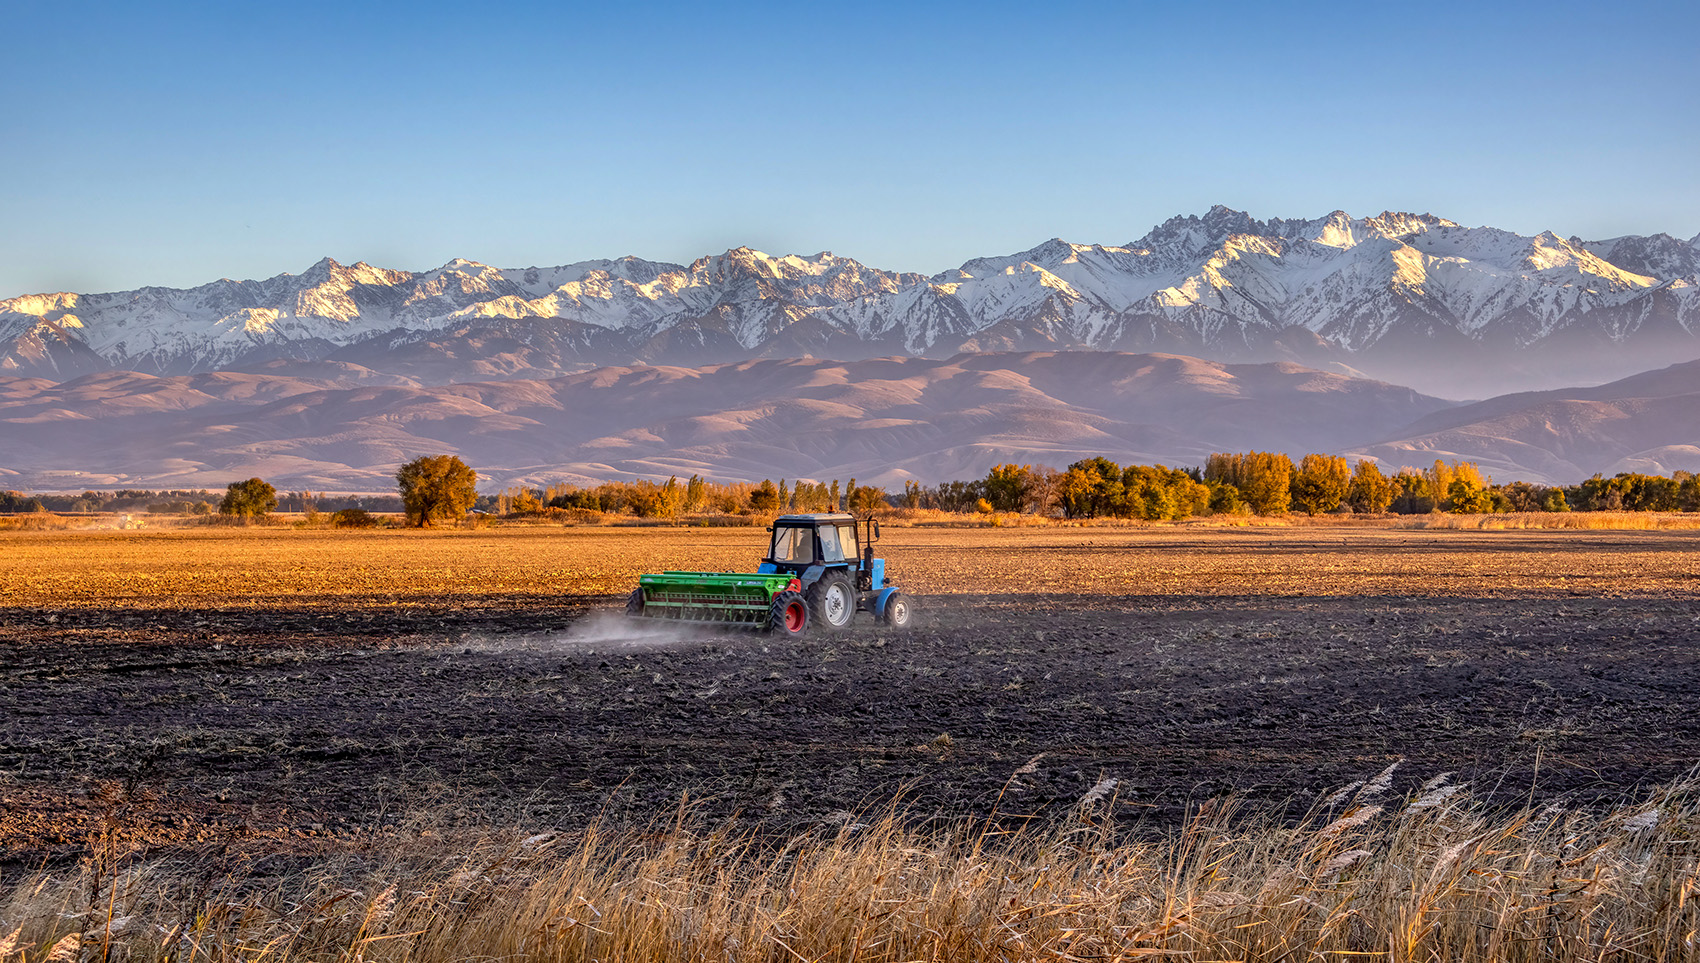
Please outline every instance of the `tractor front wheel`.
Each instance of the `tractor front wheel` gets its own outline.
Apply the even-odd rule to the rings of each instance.
[[[850,580],[845,574],[835,572],[824,575],[810,589],[808,593],[812,617],[831,630],[838,630],[849,626],[854,616],[857,602]]]
[[[807,630],[809,623],[809,607],[801,594],[789,590],[776,593],[770,606],[767,628],[770,633],[790,638],[801,636]]]
[[[910,624],[912,613],[910,602],[906,595],[894,591],[886,600],[882,615],[884,621],[893,628],[901,629],[905,628]]]
[[[644,611],[645,601],[642,588],[640,587],[632,591],[626,603],[625,612],[628,617],[641,617]]]

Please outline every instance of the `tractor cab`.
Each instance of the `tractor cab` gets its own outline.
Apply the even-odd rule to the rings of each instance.
[[[855,517],[844,512],[780,516],[771,528],[770,548],[758,571],[765,573],[789,573],[799,578],[805,591],[830,571],[846,573],[858,591],[873,591],[883,587],[884,560],[873,558],[872,543],[879,538],[878,524],[870,518],[861,526]]]

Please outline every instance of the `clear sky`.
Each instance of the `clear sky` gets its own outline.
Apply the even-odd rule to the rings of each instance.
[[[0,15],[8,41],[0,66],[0,296],[56,290],[101,291],[299,272],[322,256],[420,271],[459,256],[508,267],[630,255],[675,262],[745,244],[776,254],[830,250],[880,267],[931,272],[1060,236],[1077,242],[1126,243],[1165,218],[1223,203],[1263,218],[1410,210],[1516,230],[1598,238],[1628,233],[1700,233],[1700,5],[1690,2],[1410,3],[700,3],[88,3],[75,0],[7,0]]]

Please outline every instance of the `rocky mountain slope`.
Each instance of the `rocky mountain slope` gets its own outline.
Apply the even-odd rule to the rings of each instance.
[[[1700,354],[1700,242],[1659,235],[1594,241],[1461,226],[1440,217],[1399,213],[1357,219],[1339,211],[1314,220],[1258,219],[1218,206],[1203,216],[1174,217],[1124,246],[1083,245],[1053,240],[1014,255],[976,259],[934,277],[875,269],[832,254],[774,257],[742,247],[683,266],[628,258],[547,268],[500,269],[460,259],[422,274],[323,260],[300,275],[102,294],[42,294],[0,300],[0,373],[61,379],[115,368],[170,375],[243,368],[278,359],[344,362],[426,383],[548,377],[608,364],[685,364],[802,357],[854,360],[897,354],[943,358],[967,351],[1091,349],[1174,352],[1233,362],[1289,360],[1350,374],[1361,372],[1451,397],[1486,397],[1508,391],[1602,381]]]

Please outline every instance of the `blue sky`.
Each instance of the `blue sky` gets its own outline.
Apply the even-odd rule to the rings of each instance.
[[[1700,231],[1700,90],[1692,44],[1700,18],[1694,3],[1327,4],[977,3],[698,4],[93,3],[10,0],[2,15],[11,38],[0,77],[0,296],[52,290],[100,291],[298,272],[322,256],[419,271],[458,256],[511,267],[626,255],[681,261],[744,243],[777,254],[831,250],[880,267],[936,272],[973,257],[1018,251],[1055,235],[1079,242],[1125,243],[1169,216],[1223,203],[1263,217],[1412,210],[1516,230],[1596,237],[1663,231],[1689,238]]]

